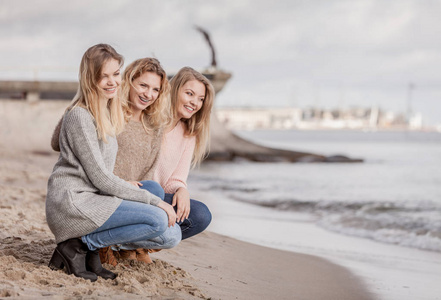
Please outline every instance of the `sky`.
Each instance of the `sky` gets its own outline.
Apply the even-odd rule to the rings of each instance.
[[[209,32],[216,51],[218,67],[232,73],[232,77],[216,100],[216,106],[291,107],[320,107],[325,108],[376,107],[397,112],[405,112],[410,108],[413,113],[420,112],[427,125],[441,124],[441,17],[441,1],[419,0],[273,0],[227,0],[223,1],[199,0],[108,0],[104,1],[82,0],[72,1],[50,0],[0,0],[0,79],[49,80],[76,80],[81,57],[87,48],[101,42],[110,44],[125,57],[126,65],[137,58],[153,56],[159,59],[168,73],[173,73],[185,65],[201,70],[209,66],[211,61],[210,51],[203,37],[194,27],[199,25]]]

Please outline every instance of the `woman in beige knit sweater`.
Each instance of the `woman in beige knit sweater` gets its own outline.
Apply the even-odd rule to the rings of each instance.
[[[157,60],[149,58],[136,60],[125,69],[123,80],[123,91],[127,98],[126,114],[131,117],[125,130],[117,137],[120,148],[118,152],[115,170],[115,174],[127,180],[143,189],[152,190],[150,178],[161,184],[165,191],[164,201],[174,206],[177,213],[177,220],[182,232],[182,240],[200,233],[207,228],[211,221],[211,213],[205,204],[190,198],[186,183],[191,164],[196,165],[202,160],[208,149],[210,114],[214,99],[214,91],[210,83],[203,75],[188,67],[182,68],[173,78],[170,99],[166,93],[169,89],[169,84],[164,79],[166,74]],[[149,246],[139,243],[128,245],[119,245],[119,257],[139,260],[148,263],[152,262],[147,253],[153,249],[161,249],[158,244]],[[101,253],[104,262],[115,264],[111,251],[102,249]],[[133,168],[137,168],[143,172],[133,172]],[[161,151],[157,152],[160,145]],[[165,112],[169,113],[168,118]]]
[[[154,173],[153,180],[159,182],[166,193],[165,200],[177,208],[177,218],[182,230],[182,238],[185,239],[203,231],[211,221],[211,214],[207,207],[201,203],[190,198],[186,183],[190,168],[199,164],[208,152],[209,145],[210,121],[211,111],[214,101],[214,90],[209,80],[200,73],[189,67],[183,67],[171,80],[170,102],[171,106],[171,121],[166,129],[161,149],[158,165]]]

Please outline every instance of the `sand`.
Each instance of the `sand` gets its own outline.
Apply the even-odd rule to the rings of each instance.
[[[93,283],[59,271],[51,271],[47,265],[55,245],[53,237],[45,221],[44,207],[47,179],[58,156],[50,148],[50,134],[66,106],[66,102],[49,101],[30,103],[22,101],[0,100],[0,297],[7,299],[194,299],[373,299],[363,282],[346,268],[319,257],[259,246],[208,231],[180,243],[176,248],[152,254],[154,265],[126,261],[115,268],[107,266],[119,275],[114,281],[101,279]]]

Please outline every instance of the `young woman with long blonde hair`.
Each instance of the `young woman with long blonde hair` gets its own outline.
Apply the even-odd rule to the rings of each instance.
[[[99,44],[89,48],[83,56],[80,67],[78,92],[62,119],[58,140],[60,151],[59,158],[48,181],[48,189],[46,201],[46,218],[50,229],[53,233],[57,244],[49,264],[52,269],[61,269],[66,266],[67,273],[93,281],[99,276],[108,279],[114,279],[116,275],[102,267],[98,253],[98,249],[117,244],[128,244],[136,242],[149,241],[154,244],[159,236],[167,236],[171,246],[177,245],[181,238],[180,226],[175,226],[176,214],[172,206],[162,200],[160,196],[134,186],[113,174],[113,170],[118,146],[115,136],[123,129],[125,122],[119,91],[121,80],[120,70],[123,64],[123,57],[107,44]],[[161,191],[160,186],[154,186],[154,191]]]
[[[170,81],[171,89],[170,95],[171,103],[171,121],[166,130],[163,140],[158,165],[152,178],[163,187],[166,194],[164,200],[176,207],[178,223],[182,230],[182,240],[204,231],[211,221],[211,214],[208,208],[201,202],[191,199],[187,187],[187,178],[191,167],[198,165],[208,153],[210,136],[210,118],[215,96],[213,87],[209,80],[200,73],[189,67],[184,67],[177,72]]]

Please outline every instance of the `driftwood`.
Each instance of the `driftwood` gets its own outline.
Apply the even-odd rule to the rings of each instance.
[[[345,156],[338,155],[334,156],[325,156],[312,153],[292,151],[272,148],[256,144],[240,137],[224,127],[219,121],[216,116],[216,114],[212,114],[211,123],[211,146],[210,153],[207,160],[222,161],[231,161],[239,158],[259,162],[361,162],[361,159],[351,159]]]
[[[255,144],[240,137],[228,130],[220,123],[215,115],[213,115],[211,125],[211,148],[208,160],[227,161],[239,158],[244,158],[253,161],[265,162],[284,161],[288,161],[292,162],[297,161],[324,161],[324,156],[307,153],[275,149]]]

